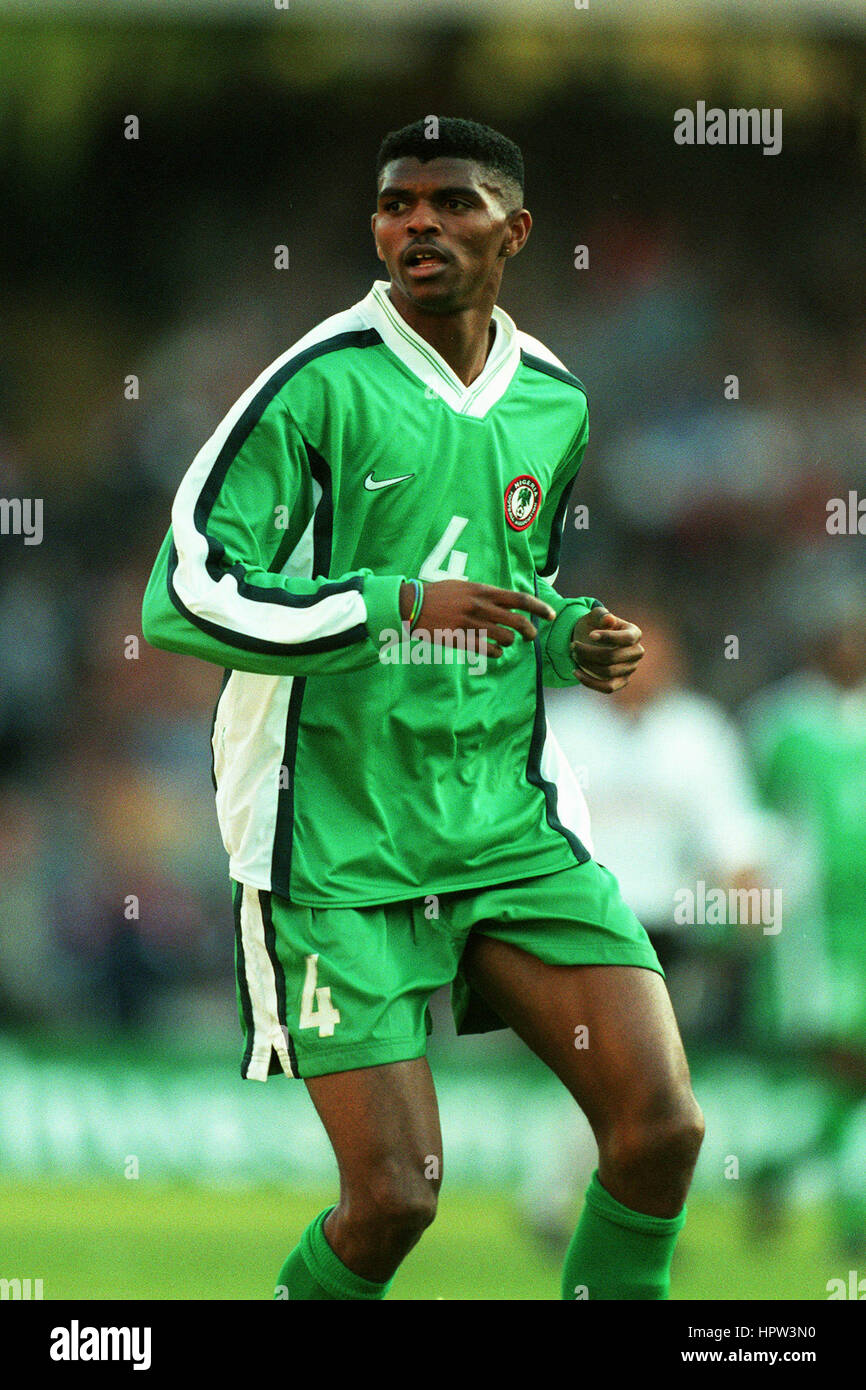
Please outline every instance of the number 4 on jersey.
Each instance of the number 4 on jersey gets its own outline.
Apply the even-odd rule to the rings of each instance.
[[[449,523],[444,533],[424,562],[419,573],[419,578],[426,582],[435,582],[451,579],[465,579],[465,570],[468,557],[467,553],[453,548],[457,540],[468,523],[468,519],[454,515]],[[441,568],[447,556],[447,568]]]
[[[317,953],[306,956],[306,975],[302,994],[299,1024],[301,1029],[318,1026],[319,1037],[329,1037],[333,1035],[336,1024],[341,1021],[341,1014],[332,1006],[330,986],[318,987],[316,982],[319,957]]]

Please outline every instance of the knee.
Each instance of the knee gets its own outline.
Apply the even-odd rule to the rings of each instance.
[[[663,1170],[671,1174],[690,1174],[697,1160],[705,1130],[703,1113],[689,1088],[683,1093],[670,1097],[662,1105],[650,1108],[635,1116],[627,1117],[614,1127],[607,1147],[611,1160],[622,1170],[632,1173]]]
[[[380,1238],[416,1240],[432,1224],[437,1212],[439,1181],[427,1178],[413,1171],[397,1168],[387,1168],[369,1177],[362,1192],[351,1194],[347,1215],[354,1224],[375,1230]]]

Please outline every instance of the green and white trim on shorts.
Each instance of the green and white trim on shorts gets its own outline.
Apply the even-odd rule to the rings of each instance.
[[[264,1081],[279,1070],[292,1077],[309,1077],[422,1057],[430,1030],[429,999],[438,988],[450,983],[456,1027],[465,1034],[505,1026],[472,992],[459,970],[464,948],[473,930],[511,943],[551,965],[637,965],[664,974],[645,929],[622,898],[616,878],[594,860],[552,874],[370,907],[314,908],[291,904],[277,894],[233,882],[238,1010],[246,1044],[241,1069],[243,1078]]]

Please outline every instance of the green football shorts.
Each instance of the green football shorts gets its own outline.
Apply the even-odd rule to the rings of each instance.
[[[640,965],[665,976],[646,931],[621,896],[616,878],[593,860],[548,875],[372,907],[318,909],[294,905],[273,893],[233,882],[238,1011],[246,1042],[241,1070],[242,1077],[262,1081],[281,1070],[291,1077],[310,1077],[424,1056],[430,1025],[428,999],[440,986],[452,984],[452,1007],[458,1032],[479,1032],[504,1025],[470,989],[460,971],[461,958],[471,931],[509,942],[549,964]]]

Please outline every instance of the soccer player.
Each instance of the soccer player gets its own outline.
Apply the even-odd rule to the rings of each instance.
[[[790,832],[786,858],[798,866],[794,882],[787,891],[785,931],[767,940],[752,979],[753,1037],[780,1070],[820,1076],[825,1090],[825,1110],[816,1129],[793,1136],[781,1154],[770,1157],[751,1183],[752,1228],[778,1235],[797,1170],[818,1158],[826,1165],[835,1253],[852,1261],[866,1259],[866,1199],[857,1133],[866,1097],[866,774],[866,605],[862,593],[839,584],[823,598],[823,630],[818,634],[801,632],[801,665],[791,674],[755,696],[746,707],[746,725],[753,752],[760,791],[768,806],[786,819]],[[806,612],[810,604],[801,602],[795,611]]]
[[[446,117],[390,133],[379,151],[375,247],[388,272],[357,305],[322,322],[268,367],[239,399],[185,473],[144,599],[143,630],[149,642],[226,668],[211,730],[217,809],[233,882],[239,1012],[246,1039],[241,1075],[262,1081],[275,1071],[303,1078],[337,1155],[341,1200],[314,1219],[278,1274],[277,1298],[379,1300],[435,1213],[443,1160],[436,1097],[425,1054],[429,996],[449,982],[459,1031],[508,1026],[555,1072],[590,1119],[600,1155],[563,1271],[562,1298],[657,1299],[668,1297],[670,1264],[703,1128],[658,958],[610,873],[591,858],[585,804],[545,724],[544,684],[613,693],[629,679],[643,653],[638,629],[591,597],[562,598],[553,587],[568,496],[588,441],[585,389],[543,345],[520,331],[496,303],[506,261],[521,251],[530,232],[520,149],[495,130]]]

